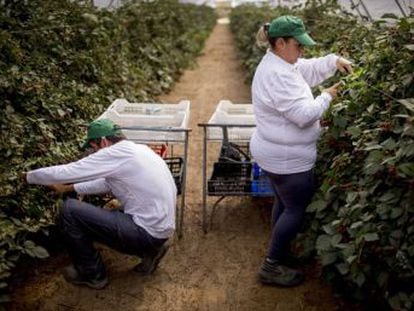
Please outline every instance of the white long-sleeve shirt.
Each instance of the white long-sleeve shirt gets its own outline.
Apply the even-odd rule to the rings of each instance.
[[[176,196],[177,192],[174,180],[169,169],[164,160],[145,145],[136,144],[130,141],[124,140],[100,150],[84,158],[72,163],[38,169],[28,172],[27,177],[28,183],[34,184],[49,185],[57,183],[74,183],[74,190],[80,194],[94,194],[111,192],[123,205],[125,213],[132,215],[134,222],[145,229],[155,238],[166,238],[171,237],[175,229],[175,216]]]
[[[323,113],[327,109],[332,98],[329,93],[324,92],[314,99],[311,89],[335,73],[337,56],[331,54],[324,57],[309,59],[299,59],[296,64],[290,64],[269,50],[262,59],[256,70],[252,85],[252,97],[254,112],[256,120],[256,129],[251,139],[250,148],[255,161],[265,170],[278,174],[290,174],[308,171],[313,167],[316,160],[316,142],[320,135],[319,120]]]

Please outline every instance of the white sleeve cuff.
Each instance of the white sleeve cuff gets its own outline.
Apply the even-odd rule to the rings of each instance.
[[[332,53],[333,54],[329,54],[329,65],[335,73],[336,69],[337,71],[337,66],[336,64],[337,60],[341,57],[337,55]]]
[[[110,189],[104,178],[99,178],[99,179],[83,182],[74,184],[74,190],[79,194],[99,194],[106,193],[110,192]]]
[[[333,100],[333,97],[329,94],[331,93],[326,92],[322,92],[320,96],[329,103]]]
[[[330,102],[334,99],[333,98],[328,92],[322,92],[320,96],[320,97],[322,100],[322,105],[324,110],[326,110],[329,106]]]
[[[80,183],[75,183],[77,184],[73,184],[73,185],[75,192],[79,193],[77,194],[82,194],[82,186],[81,188]]]

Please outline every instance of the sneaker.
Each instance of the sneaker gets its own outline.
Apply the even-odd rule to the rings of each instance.
[[[147,254],[142,257],[141,261],[138,265],[134,267],[134,271],[142,275],[149,275],[153,273],[157,268],[160,261],[165,255],[168,249],[168,246],[164,244],[159,249],[157,253],[153,254]]]
[[[299,257],[294,254],[290,252],[283,257],[283,258],[281,262],[284,265],[290,268],[297,268],[302,266],[305,265],[306,261],[303,257]]]
[[[82,277],[80,273],[78,271],[73,265],[68,265],[70,266],[65,267],[63,273],[63,275],[66,281],[73,284],[78,285],[85,285],[91,288],[99,290],[99,289],[103,289],[108,283],[108,278],[105,276],[98,278],[96,278],[90,279]]]
[[[302,283],[304,279],[303,273],[297,270],[289,268],[277,262],[271,263],[265,260],[258,274],[259,280],[264,284],[285,286],[286,287],[291,287],[296,286]]]

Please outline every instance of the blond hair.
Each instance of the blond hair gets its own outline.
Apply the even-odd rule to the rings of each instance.
[[[270,25],[268,22],[260,27],[256,35],[256,45],[261,48],[268,48],[270,45],[268,35],[268,30]]]

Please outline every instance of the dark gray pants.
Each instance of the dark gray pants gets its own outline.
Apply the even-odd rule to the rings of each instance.
[[[272,227],[271,240],[268,253],[268,258],[279,261],[283,261],[284,257],[289,250],[291,242],[299,232],[304,219],[306,209],[312,198],[314,191],[314,187],[313,170],[300,173],[282,175],[265,172],[270,179],[273,188],[276,194],[273,206],[272,215]]]
[[[167,239],[158,239],[153,237],[145,230],[134,223],[131,215],[126,214],[118,210],[106,210],[84,202],[74,199],[66,199],[60,215],[59,224],[64,237],[66,246],[75,266],[83,276],[93,278],[98,276],[105,275],[105,268],[99,253],[93,246],[93,242],[96,241],[104,244],[123,253],[134,255],[141,257],[145,254],[155,253]]]

